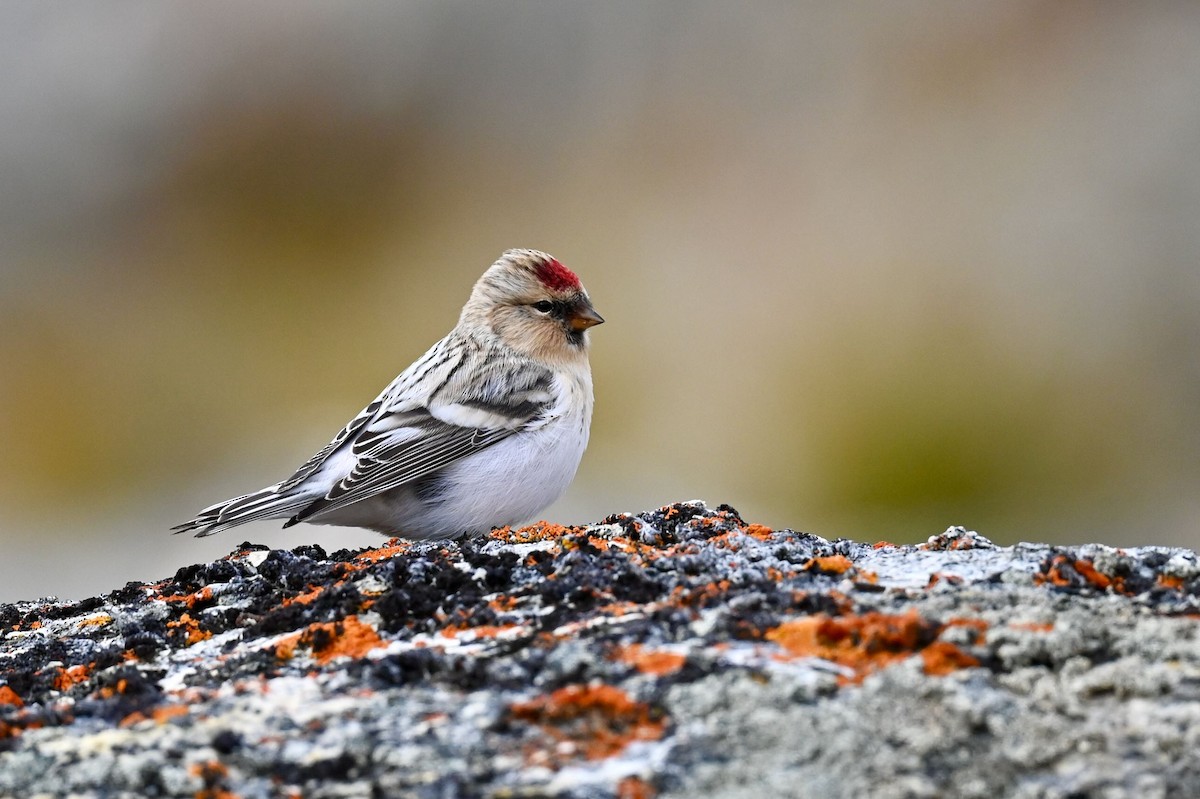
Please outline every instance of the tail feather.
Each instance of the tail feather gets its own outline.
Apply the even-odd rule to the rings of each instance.
[[[288,493],[283,494],[277,493],[280,486],[276,485],[248,494],[226,500],[204,509],[192,520],[172,527],[171,531],[175,534],[194,532],[196,537],[204,537],[239,525],[258,520],[276,518],[288,518],[311,502],[313,497]]]

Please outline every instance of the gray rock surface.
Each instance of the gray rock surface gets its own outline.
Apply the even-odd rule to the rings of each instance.
[[[407,544],[328,554],[313,546],[273,552],[246,544],[221,561],[182,568],[173,578],[77,602],[39,601],[0,606],[0,797],[463,797],[548,796],[575,797],[1200,797],[1200,567],[1193,552],[1160,548],[996,546],[957,527],[918,546],[869,545],[747,524],[731,508],[681,502],[646,514],[613,516],[594,526],[567,528],[544,524],[467,543]]]

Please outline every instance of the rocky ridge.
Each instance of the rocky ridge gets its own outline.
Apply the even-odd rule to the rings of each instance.
[[[467,542],[389,542],[380,548],[329,553],[312,546],[283,551],[244,544],[223,560],[181,568],[172,578],[76,602],[42,601],[0,605],[0,797],[497,797],[962,797],[1200,796],[1200,569],[1195,552],[1163,548],[997,546],[959,527],[914,546],[856,543],[748,523],[729,507],[686,502],[575,528],[544,523]]]

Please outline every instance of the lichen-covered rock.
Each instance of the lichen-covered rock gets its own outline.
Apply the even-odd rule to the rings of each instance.
[[[545,523],[464,543],[389,543],[378,549],[326,553],[316,546],[273,552],[246,543],[224,560],[180,569],[173,578],[78,602],[43,601],[0,606],[0,796],[161,797],[651,797],[1200,796],[1200,570],[1193,552],[1155,548],[997,546],[974,533],[955,527],[919,546],[870,545],[747,524],[733,509],[688,502],[571,529]]]

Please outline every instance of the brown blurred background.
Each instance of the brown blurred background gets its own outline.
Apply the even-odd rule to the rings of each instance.
[[[78,597],[226,553],[245,538],[274,546],[360,546],[380,540],[366,531],[259,524],[198,541],[165,531],[208,503],[285,477],[453,323],[474,279],[507,246],[546,248],[580,273],[608,322],[593,335],[597,407],[591,446],[572,490],[545,516],[570,523],[693,497],[732,504],[756,522],[866,540],[914,541],[961,523],[1005,543],[1022,539],[1200,546],[1196,485],[1200,463],[1200,4],[1077,2],[699,3],[281,2],[9,3],[0,36],[0,598]]]

